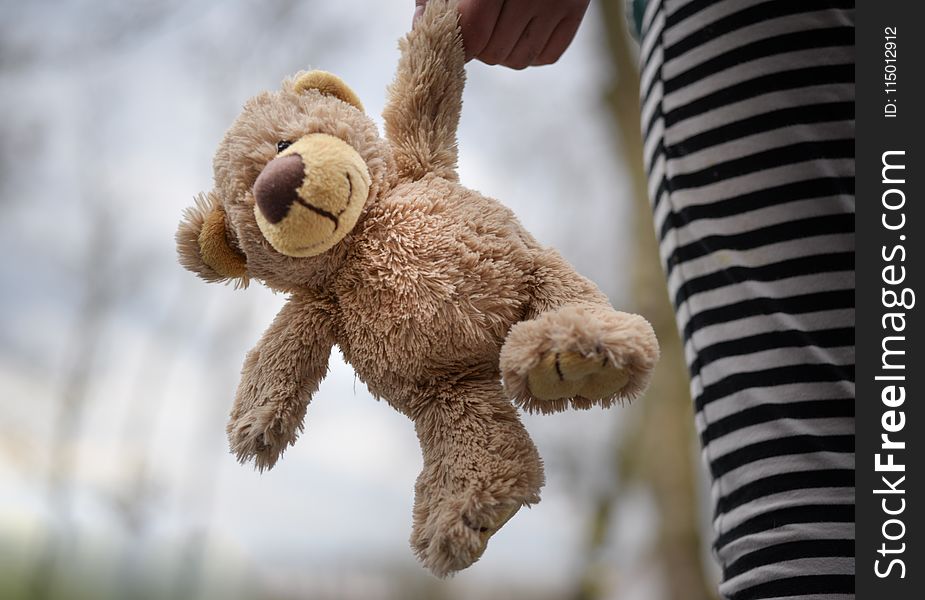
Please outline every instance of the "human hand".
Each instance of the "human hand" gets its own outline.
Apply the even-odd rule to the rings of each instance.
[[[588,7],[590,0],[459,0],[460,22],[467,60],[476,59],[490,65],[502,65],[515,69],[523,69],[529,66],[552,64],[557,61],[571,43]],[[427,0],[416,0],[415,20],[421,16]]]

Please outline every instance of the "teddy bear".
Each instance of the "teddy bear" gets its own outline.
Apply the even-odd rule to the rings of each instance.
[[[456,0],[431,0],[414,28],[400,42],[400,59],[383,114],[383,137],[355,94],[339,77],[323,71],[304,72],[249,100],[222,140],[214,157],[214,188],[187,210],[176,234],[180,264],[207,281],[246,286],[252,278],[289,298],[244,362],[227,429],[231,449],[241,462],[252,460],[259,470],[270,469],[299,435],[310,400],[326,373],[330,353],[335,344],[371,392],[413,421],[423,454],[423,468],[415,484],[411,545],[418,559],[438,577],[466,568],[481,557],[490,537],[522,507],[537,503],[544,480],[542,461],[516,410],[545,413],[612,404],[641,394],[659,357],[658,343],[650,325],[642,316],[616,311],[595,284],[575,272],[556,250],[539,245],[504,205],[458,183],[456,137],[465,78],[465,59]]]

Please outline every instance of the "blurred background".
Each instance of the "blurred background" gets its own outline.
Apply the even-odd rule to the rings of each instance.
[[[245,291],[205,284],[177,266],[173,236],[183,208],[211,184],[211,154],[246,98],[303,68],[321,68],[337,73],[352,85],[377,121],[398,56],[396,41],[411,24],[412,0],[262,0],[61,0],[56,2],[0,0],[0,453],[0,598],[455,599],[707,600],[714,597],[715,574],[707,546],[709,513],[679,348],[656,254],[641,167],[634,43],[627,36],[621,2],[595,2],[573,46],[557,65],[518,72],[471,63],[460,132],[460,180],[510,206],[539,241],[556,247],[621,308],[641,312],[657,326],[665,355],[648,396],[628,407],[524,418],[548,467],[542,503],[520,513],[494,537],[480,562],[446,582],[435,579],[416,563],[408,546],[414,481],[422,462],[411,422],[374,399],[335,351],[330,373],[310,406],[303,438],[270,473],[259,474],[230,456],[223,431],[243,358],[285,299],[255,284]]]

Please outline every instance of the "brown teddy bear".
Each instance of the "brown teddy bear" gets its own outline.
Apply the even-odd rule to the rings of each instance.
[[[411,544],[418,557],[438,577],[465,568],[480,557],[489,539],[520,507],[538,502],[544,479],[542,462],[513,405],[542,413],[610,404],[641,393],[657,360],[659,347],[650,325],[640,316],[615,311],[595,284],[577,274],[558,253],[537,243],[506,207],[458,183],[456,135],[465,76],[464,55],[455,0],[432,0],[416,26],[400,43],[401,57],[384,114],[386,136],[382,139],[353,91],[332,74],[313,70],[285,81],[279,91],[262,93],[249,101],[222,141],[214,160],[214,190],[198,198],[176,232],[181,264],[207,281],[233,281],[244,287],[252,277],[290,297],[244,364],[228,428],[231,447],[241,461],[253,459],[258,469],[270,469],[302,429],[307,405],[326,373],[330,352],[335,343],[373,395],[386,401],[413,421],[423,452],[423,470],[416,483]]]

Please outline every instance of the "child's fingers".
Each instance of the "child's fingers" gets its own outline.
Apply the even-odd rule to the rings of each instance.
[[[466,60],[470,60],[481,55],[490,42],[504,3],[504,0],[461,0],[459,5],[460,21],[466,55]]]
[[[503,64],[511,68],[520,70],[534,64],[541,53],[545,48],[550,37],[558,23],[558,19],[545,18],[541,15],[536,15],[528,24],[514,49],[505,60]]]
[[[558,60],[568,47],[575,36],[579,27],[583,13],[578,16],[569,16],[560,21],[550,36],[544,48],[535,59],[532,64],[535,65],[546,65],[554,63]]]
[[[459,0],[460,21],[467,61],[476,58],[489,65],[501,64],[516,69],[522,69],[528,66],[555,63],[570,44],[575,35],[587,8],[589,0]],[[422,15],[427,0],[415,0],[414,22]]]
[[[419,18],[423,15],[424,10],[427,0],[415,0],[415,9],[413,17],[413,22],[412,26],[416,23]]]
[[[531,0],[506,0],[504,3],[494,27],[490,41],[482,51],[475,56],[488,65],[507,64],[506,60],[517,45],[528,24],[533,17],[534,11]]]

